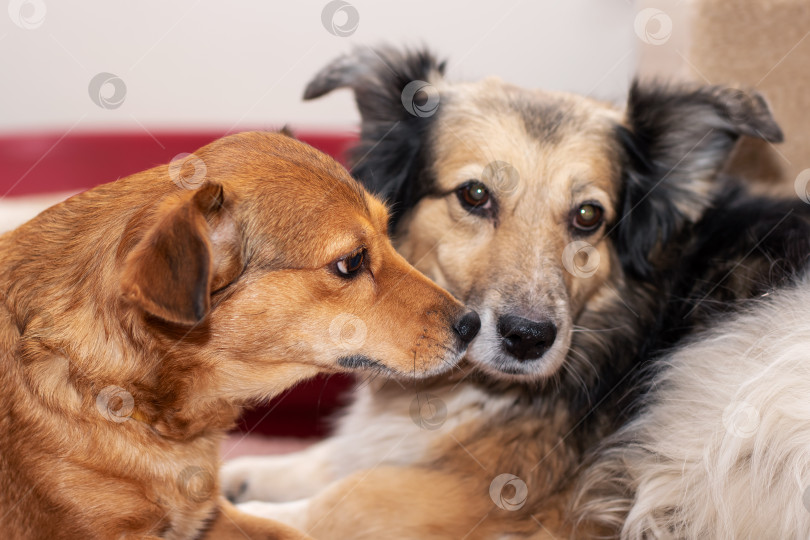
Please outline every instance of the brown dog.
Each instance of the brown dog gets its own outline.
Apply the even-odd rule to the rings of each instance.
[[[240,513],[217,497],[218,445],[245,403],[267,398],[318,372],[369,368],[385,374],[420,377],[438,373],[455,364],[481,325],[477,316],[407,264],[387,241],[387,211],[329,157],[286,136],[267,133],[246,133],[218,140],[190,157],[88,191],[50,209],[18,229],[0,237],[0,478],[0,535],[4,538],[274,538],[305,537],[291,528]]]

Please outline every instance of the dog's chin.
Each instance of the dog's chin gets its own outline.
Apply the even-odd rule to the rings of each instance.
[[[387,377],[401,379],[424,379],[443,375],[457,367],[464,355],[465,351],[453,353],[448,353],[444,357],[432,360],[433,367],[425,369],[424,364],[418,369],[404,370],[400,368],[388,365],[379,360],[373,359],[365,355],[350,355],[339,358],[337,362],[344,370],[358,372],[373,372]]]
[[[449,373],[459,369],[459,365],[464,357],[466,350],[459,351],[461,352],[448,353],[431,369],[408,373],[407,375],[413,379],[425,379],[440,376],[444,377]]]

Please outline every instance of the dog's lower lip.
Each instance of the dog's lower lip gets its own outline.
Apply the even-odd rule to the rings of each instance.
[[[520,374],[526,371],[517,366],[503,366],[499,369],[502,371],[509,374]]]
[[[522,362],[508,355],[504,355],[487,361],[481,362],[469,356],[466,357],[467,361],[471,363],[478,370],[490,377],[496,377],[500,374],[511,377],[525,378],[525,380],[537,380],[536,369],[537,365],[542,363],[544,356],[529,362]]]
[[[337,362],[341,367],[349,369],[373,369],[389,371],[391,369],[379,362],[367,356],[357,354],[359,355],[351,355],[338,358]]]
[[[511,375],[523,375],[527,374],[527,370],[523,366],[523,364],[519,364],[517,365],[502,365],[497,367],[496,369],[501,372]]]

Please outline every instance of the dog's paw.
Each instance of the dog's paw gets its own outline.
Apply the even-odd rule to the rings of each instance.
[[[255,462],[256,458],[244,457],[228,461],[224,463],[220,470],[220,488],[222,493],[230,502],[235,503],[260,499],[255,489],[252,489],[251,481],[255,482],[258,468]]]
[[[281,455],[240,457],[225,463],[220,470],[220,484],[223,495],[233,503],[252,501],[283,502],[298,500],[313,496],[333,481],[333,475],[329,474],[329,465],[316,454],[307,451]]]

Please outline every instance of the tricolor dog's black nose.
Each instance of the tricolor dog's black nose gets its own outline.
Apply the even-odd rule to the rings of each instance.
[[[552,345],[556,337],[557,331],[556,325],[551,320],[535,321],[513,315],[505,315],[498,318],[497,329],[502,338],[502,346],[509,354],[522,361],[534,360],[541,357]]]
[[[478,333],[481,327],[481,322],[478,314],[474,311],[469,311],[458,319],[454,325],[454,329],[464,344],[468,344],[473,340]]]

